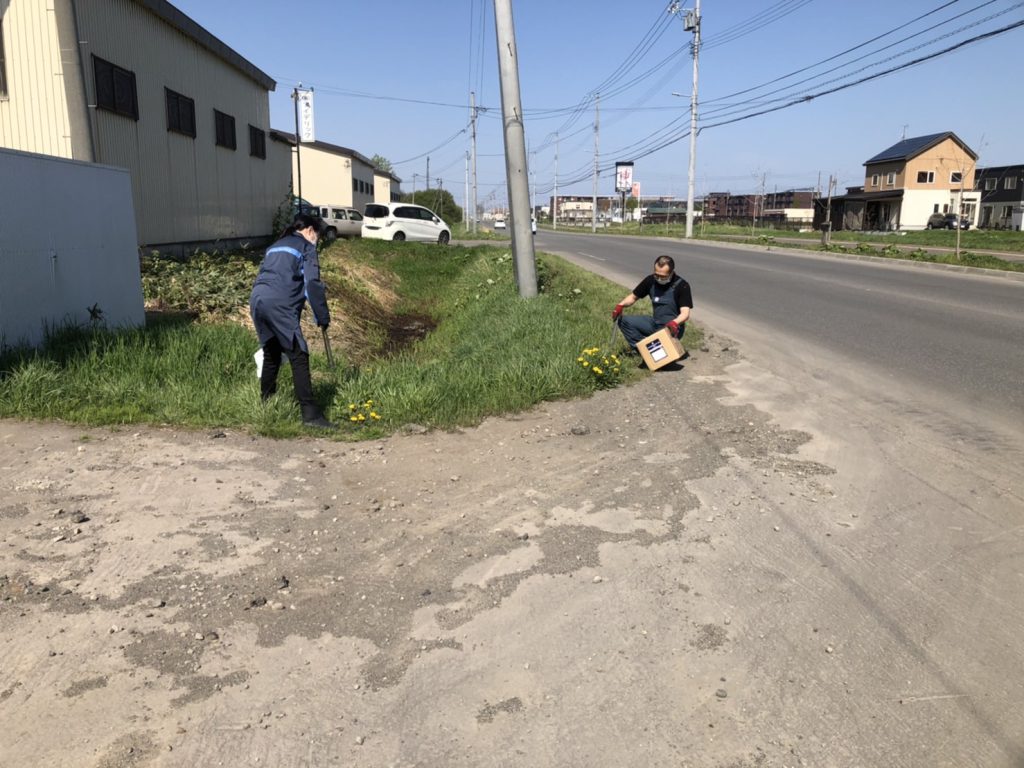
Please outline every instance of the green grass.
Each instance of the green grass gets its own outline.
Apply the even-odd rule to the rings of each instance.
[[[332,418],[344,421],[340,439],[374,438],[411,423],[445,429],[474,424],[491,415],[517,412],[547,400],[587,396],[597,389],[648,375],[627,362],[616,375],[596,377],[577,360],[584,348],[607,346],[611,327],[607,311],[621,296],[624,289],[554,257],[542,255],[537,263],[542,293],[529,301],[517,296],[509,249],[484,246],[469,248],[353,241],[333,247],[321,257],[333,302],[359,307],[363,321],[374,326],[346,346],[336,347],[337,371],[328,370],[325,358],[313,348],[314,390]],[[197,314],[199,307],[216,308],[196,317],[182,314],[149,322],[145,328],[124,331],[70,328],[53,332],[40,350],[10,350],[0,358],[0,416],[58,420],[93,425],[138,423],[237,428],[280,437],[303,434],[287,365],[283,366],[278,393],[267,405],[261,404],[252,355],[256,348],[255,335],[237,321],[245,315],[242,284],[251,279],[252,259],[241,257],[201,260],[168,268],[147,266],[147,299]],[[387,334],[385,326],[410,313],[432,317],[437,326],[426,337],[388,358],[373,339]],[[353,285],[364,272],[383,280],[399,294],[396,305],[387,308],[373,304],[373,287]],[[190,298],[168,298],[183,285],[196,286],[211,282],[235,287],[218,291],[216,302],[200,291]],[[699,343],[699,330],[690,324],[685,341],[690,347]],[[364,414],[366,421],[349,422],[349,414]]]
[[[967,230],[960,233],[960,258],[953,252],[927,252],[927,248],[952,249],[956,246],[956,232],[951,230],[928,230],[886,234],[842,231],[832,233],[830,248],[822,249],[820,232],[798,232],[792,230],[720,224],[708,224],[702,227],[698,221],[693,228],[695,238],[715,241],[873,255],[891,258],[978,267],[1008,271],[1024,271],[1024,264],[1006,260],[990,254],[975,252],[989,250],[1024,254],[1024,233],[1004,230]],[[684,238],[685,224],[641,224],[630,222],[623,225],[615,225],[597,230],[599,234],[653,236]]]

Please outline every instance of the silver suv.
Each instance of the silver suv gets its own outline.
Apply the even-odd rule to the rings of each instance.
[[[340,237],[347,238],[361,237],[361,232],[363,220],[363,215],[355,209],[341,206],[321,206],[318,213],[327,226],[327,239],[332,240]]]

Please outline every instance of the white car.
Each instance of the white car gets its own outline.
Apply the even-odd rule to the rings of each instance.
[[[327,238],[332,240],[338,237],[351,238],[361,236],[363,215],[353,208],[332,205],[319,207],[320,216],[327,226]]]
[[[451,238],[450,228],[441,218],[428,208],[406,203],[392,202],[381,204],[368,204],[364,210],[364,216],[361,233],[363,238],[399,241],[409,241],[432,242],[447,245]]]
[[[493,230],[506,230],[506,223],[504,219],[499,218],[494,221]]]

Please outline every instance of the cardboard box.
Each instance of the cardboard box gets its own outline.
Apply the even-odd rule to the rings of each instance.
[[[644,338],[637,344],[637,348],[648,368],[653,371],[663,367],[681,358],[686,353],[681,342],[667,328],[663,328],[658,331]]]

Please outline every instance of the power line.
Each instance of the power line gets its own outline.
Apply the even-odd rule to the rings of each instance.
[[[844,75],[818,83],[818,87],[836,83],[872,68],[907,55],[998,17],[1024,5],[1024,2],[1018,2],[1016,5],[921,43],[865,65]],[[803,90],[784,94],[776,99],[752,100],[734,107],[723,107],[703,113],[705,118],[715,115],[725,116],[739,112],[745,106],[757,107],[777,103],[786,99],[808,93],[812,90],[808,88]],[[871,53],[879,53],[928,32],[965,15],[960,14],[944,22],[935,25]],[[861,60],[872,54],[867,54],[841,66],[847,66]],[[788,90],[784,88],[762,94],[768,96]],[[990,0],[967,13],[970,13],[997,0]],[[842,67],[837,67],[821,74],[827,74]],[[809,78],[794,84],[798,85],[808,82]]]
[[[702,100],[702,104],[706,106],[715,103],[751,92],[810,70],[816,67],[834,60],[888,36],[893,33],[959,2],[961,0],[950,0],[942,5],[903,24],[865,41],[815,63],[778,77],[764,83],[713,99]]]
[[[941,50],[880,72],[865,77],[851,83],[845,84],[794,100],[785,104],[745,115],[739,117],[702,126],[702,130],[717,127],[742,121],[808,102],[814,99],[856,86],[920,64],[947,54],[974,43],[1000,35],[1017,28],[1024,26],[1024,19],[1012,24],[976,36],[960,42]]]

